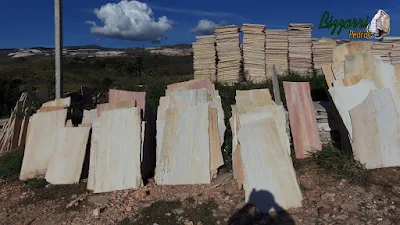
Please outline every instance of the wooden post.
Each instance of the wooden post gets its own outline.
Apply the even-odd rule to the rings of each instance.
[[[282,101],[281,100],[279,84],[278,77],[275,66],[274,64],[272,67],[272,77],[273,87],[275,102],[278,105],[282,105]]]

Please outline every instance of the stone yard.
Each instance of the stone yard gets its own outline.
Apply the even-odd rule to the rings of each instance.
[[[102,194],[96,194],[86,191],[86,183],[69,186],[52,186],[41,180],[33,180],[23,183],[19,181],[0,181],[0,224],[131,224],[140,225],[148,224],[152,225],[187,224],[295,224],[377,224],[382,225],[397,224],[400,217],[400,169],[396,168],[376,169],[349,180],[333,178],[335,174],[327,174],[312,163],[306,162],[296,166],[299,184],[302,190],[304,200],[303,207],[287,211],[285,215],[280,217],[272,213],[268,216],[264,215],[254,216],[254,208],[244,205],[244,192],[238,188],[235,180],[231,178],[229,173],[220,176],[221,178],[209,185],[159,186],[151,183],[136,191],[132,190],[120,191]]]

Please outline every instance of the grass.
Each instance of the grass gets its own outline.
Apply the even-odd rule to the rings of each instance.
[[[371,173],[366,169],[364,165],[354,159],[352,154],[340,150],[336,148],[331,145],[324,145],[321,151],[316,151],[310,152],[310,160],[314,163],[324,172],[329,174],[336,178],[349,180],[349,181],[362,186],[370,186],[373,182]]]
[[[183,214],[179,215],[184,219],[188,218],[196,224],[199,220],[204,224],[211,225],[216,224],[216,220],[213,216],[213,210],[218,207],[217,203],[213,200],[209,201],[195,207],[197,208],[183,208],[181,201],[159,201],[155,202],[150,206],[144,209],[140,212],[140,216],[137,220],[133,220],[126,218],[120,221],[119,225],[147,225],[155,223],[165,225],[174,225],[179,224],[183,222],[178,220],[178,216],[173,213],[174,210],[180,208],[184,210]]]
[[[24,149],[20,148],[5,154],[4,155],[0,157],[0,178],[3,179],[9,180],[10,179],[17,179],[19,175],[22,164],[23,154],[24,156]]]

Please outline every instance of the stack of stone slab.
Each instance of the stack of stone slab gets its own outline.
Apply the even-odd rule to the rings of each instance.
[[[219,82],[230,84],[237,83],[239,79],[239,75],[241,62],[242,58],[241,55],[239,35],[239,28],[234,25],[229,26],[219,27],[214,29],[214,34],[216,38],[216,46],[218,62],[217,67],[217,78]]]
[[[225,129],[224,120],[224,115],[220,97],[210,80],[193,80],[190,81],[169,85],[166,91],[166,96],[161,97],[157,113],[157,164],[155,172],[155,182],[160,185],[197,184],[207,184],[211,182],[211,179],[217,175],[218,168],[223,165],[223,161],[221,147],[223,142]]]
[[[391,62],[390,57],[390,52],[392,49],[393,44],[392,43],[388,43],[374,42],[372,46],[371,52],[373,55],[381,57],[382,61],[385,62],[389,63]]]
[[[266,29],[265,32],[266,39],[265,50],[265,55],[267,71],[267,77],[273,77],[269,72],[272,65],[275,65],[276,71],[279,76],[287,72],[288,68],[288,35],[287,30],[278,30]]]
[[[400,120],[399,116],[400,102],[399,90],[400,75],[400,71],[388,63],[383,62],[382,58],[376,56],[371,53],[371,43],[365,42],[353,42],[347,44],[335,47],[333,56],[335,61],[340,61],[344,59],[344,68],[343,77],[338,77],[328,71],[324,76],[332,76],[326,80],[333,80],[333,86],[329,88],[329,92],[346,128],[354,154],[354,158],[362,163],[369,169],[385,167],[400,166]]]
[[[382,39],[382,43],[388,44],[392,44],[392,47],[390,51],[390,61],[393,66],[400,67],[400,37],[392,37],[388,36],[390,37],[385,37]]]
[[[321,39],[317,39],[319,40],[313,40],[312,44],[313,60],[314,69],[321,69],[324,64],[332,63],[332,55],[333,49],[336,45],[336,41],[327,40]]]
[[[196,42],[192,43],[193,55],[194,75],[194,79],[209,79],[214,82],[216,79],[216,55],[215,42],[216,40],[214,35],[208,35],[204,36],[196,36]]]
[[[390,55],[391,64],[396,67],[400,68],[400,43],[393,43],[393,46],[391,50]]]
[[[232,116],[230,120],[232,131],[232,158],[234,178],[238,181],[239,186],[243,186],[245,193],[245,201],[254,204],[260,212],[268,212],[272,203],[270,198],[265,198],[265,196],[274,196],[275,202],[285,209],[301,206],[302,196],[297,182],[295,173],[290,155],[290,147],[289,140],[286,130],[286,125],[285,114],[283,106],[275,104],[268,89],[256,89],[258,90],[240,91],[236,91],[236,105],[232,105]]]
[[[313,24],[289,24],[288,28],[288,34],[289,46],[288,52],[289,60],[288,58],[289,64],[289,70],[294,72],[303,73],[312,69],[312,49],[311,36]]]
[[[265,29],[265,25],[253,24],[243,24],[241,30],[243,34],[243,65],[245,74],[248,80],[250,80],[256,83],[266,80],[265,54],[265,35],[264,31]]]

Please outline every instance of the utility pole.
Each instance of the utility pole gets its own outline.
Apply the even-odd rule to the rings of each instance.
[[[55,92],[56,99],[62,98],[63,93],[63,89],[62,58],[62,49],[63,43],[62,36],[62,0],[54,0],[55,23],[55,77],[56,81],[55,84],[55,88],[56,94]]]

